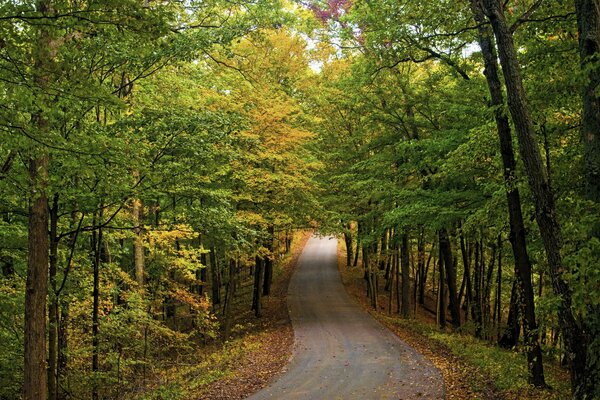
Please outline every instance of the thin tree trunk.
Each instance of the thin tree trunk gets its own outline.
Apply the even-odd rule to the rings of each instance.
[[[410,296],[410,270],[409,247],[409,240],[408,233],[402,233],[401,241],[402,245],[401,250],[401,262],[402,284],[402,316],[406,318],[410,317],[410,306],[409,302]]]
[[[446,325],[446,304],[445,299],[446,295],[445,290],[445,281],[444,260],[441,248],[440,246],[438,261],[438,272],[439,270],[437,301],[437,309],[436,313],[438,326],[442,329],[444,329]]]
[[[453,257],[447,230],[443,227],[439,232],[440,254],[444,259],[445,273],[449,296],[449,303],[452,320],[452,324],[455,329],[459,328],[461,324],[460,319],[460,310],[458,301],[458,297],[456,281],[456,269],[454,263]]]
[[[49,241],[50,245],[49,260],[49,280],[51,289],[49,295],[50,301],[48,313],[48,396],[49,400],[57,400],[57,394],[58,351],[58,340],[59,308],[56,277],[58,260],[58,213],[59,209],[58,198],[58,194],[54,194],[52,205],[50,212],[50,236]]]
[[[273,276],[273,262],[274,252],[273,248],[274,234],[274,225],[270,225],[268,229],[268,236],[267,240],[266,247],[270,254],[264,258],[264,271],[263,295],[266,296],[270,295]]]
[[[99,358],[99,299],[99,271],[101,260],[101,254],[103,235],[102,228],[92,231],[91,247],[92,251],[93,279],[93,299],[92,322],[92,400],[99,400],[98,384]],[[100,225],[102,220],[102,210],[103,206],[101,204],[98,220],[94,217],[93,225]]]
[[[134,256],[134,271],[135,279],[140,290],[143,290],[144,286],[144,272],[145,268],[143,238],[143,230],[142,226],[143,216],[143,207],[141,199],[134,199],[132,206],[132,217],[134,228],[133,250]],[[139,178],[139,174],[135,175],[140,179]]]
[[[263,276],[266,259],[256,254],[255,261],[255,269],[254,273],[255,275],[254,280],[253,301],[252,310],[256,311],[255,312],[255,317],[262,317],[262,296],[263,292],[261,286],[262,281],[263,283]]]

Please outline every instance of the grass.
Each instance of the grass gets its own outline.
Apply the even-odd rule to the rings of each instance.
[[[526,354],[521,351],[503,349],[487,341],[482,340],[463,332],[442,331],[433,323],[419,319],[403,319],[396,315],[389,315],[384,311],[375,312],[370,310],[371,314],[385,324],[396,326],[400,330],[422,337],[435,348],[436,344],[442,346],[469,366],[474,368],[485,376],[502,397],[508,399],[562,400],[571,399],[569,373],[550,360],[544,363],[546,383],[550,385],[548,389],[537,389],[530,386],[527,381],[527,365]],[[363,286],[361,268],[345,268],[345,249],[341,243],[339,250],[343,284],[347,286]],[[469,382],[474,391],[481,392],[486,391],[482,385],[487,384],[478,377],[472,376]]]
[[[186,400],[192,398],[197,398],[202,388],[215,381],[227,378],[233,374],[234,367],[244,355],[250,352],[259,350],[263,346],[262,337],[258,335],[249,335],[242,339],[238,339],[226,342],[222,347],[214,347],[211,352],[206,351],[202,359],[193,361],[189,364],[181,364],[161,373],[158,384],[155,388],[136,398],[136,400]]]

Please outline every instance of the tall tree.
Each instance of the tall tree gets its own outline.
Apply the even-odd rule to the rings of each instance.
[[[471,0],[471,6],[475,21],[478,26],[478,39],[484,62],[484,72],[491,98],[490,107],[494,108],[494,116],[500,145],[510,225],[510,240],[515,261],[515,277],[519,282],[517,286],[521,292],[520,298],[524,304],[525,336],[528,359],[529,382],[537,386],[545,386],[542,357],[535,315],[535,308],[531,265],[527,249],[524,224],[522,215],[520,194],[516,184],[516,163],[512,143],[512,137],[508,117],[504,111],[504,98],[498,71],[497,57],[493,40],[493,35],[485,20],[484,11],[480,0]]]
[[[555,294],[561,298],[560,308],[558,313],[567,351],[570,366],[573,395],[578,399],[591,398],[595,390],[594,385],[586,379],[589,375],[587,359],[587,352],[589,337],[582,325],[582,321],[577,321],[572,309],[572,291],[565,279],[566,268],[563,264],[561,252],[562,246],[562,236],[556,209],[553,190],[537,144],[534,128],[524,87],[513,36],[504,14],[502,4],[496,0],[484,0],[484,6],[495,36],[506,87],[508,99],[508,106],[518,137],[520,154],[525,166],[530,188],[534,198],[536,218],[547,255],[551,278]]]

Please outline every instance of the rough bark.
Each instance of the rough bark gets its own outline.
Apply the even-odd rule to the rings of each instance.
[[[516,164],[512,142],[511,130],[508,119],[503,107],[504,101],[498,69],[496,52],[492,40],[492,33],[485,23],[485,18],[483,10],[476,0],[472,0],[472,7],[475,19],[478,24],[479,42],[484,60],[485,69],[484,73],[486,78],[491,98],[490,106],[496,108],[494,113],[499,140],[503,166],[510,225],[510,240],[515,261],[515,276],[519,281],[518,287],[521,291],[519,298],[523,301],[525,330],[525,340],[528,351],[529,382],[537,386],[544,386],[545,382],[543,370],[542,357],[535,317],[535,307],[533,290],[531,278],[531,265],[527,251],[526,236],[521,207],[520,194],[516,186]],[[505,338],[507,344],[516,345],[509,339],[515,335],[515,328],[518,337],[518,322],[512,319],[509,323],[517,326],[510,326],[508,332],[509,336]]]
[[[584,168],[586,191],[587,198],[600,204],[600,99],[597,94],[600,83],[600,70],[597,65],[597,58],[600,53],[600,11],[598,2],[594,0],[575,0],[579,38],[579,45],[581,70],[586,72],[586,81],[582,88],[582,101],[583,105],[581,135],[584,148]],[[595,235],[600,236],[599,230]]]
[[[28,240],[28,256],[25,302],[24,345],[24,371],[23,394],[24,400],[47,400],[46,333],[46,301],[48,290],[49,260],[49,250],[48,229],[49,217],[47,191],[48,183],[49,157],[45,149],[37,149],[37,153],[29,161],[29,182],[30,186]],[[36,40],[34,65],[35,83],[43,92],[50,84],[55,45],[49,25],[39,25],[38,36]],[[36,136],[43,137],[49,134],[50,124],[42,110],[32,117],[32,124],[36,131]],[[43,16],[52,13],[53,4],[52,0],[39,0],[36,8]]]
[[[571,381],[574,398],[585,398],[591,389],[587,377],[586,364],[588,338],[585,331],[575,317],[571,308],[572,300],[572,293],[564,277],[566,270],[561,257],[562,235],[556,211],[554,196],[536,139],[532,120],[524,88],[519,64],[512,34],[503,13],[502,6],[498,0],[483,0],[486,12],[494,32],[507,93],[509,110],[517,133],[520,153],[528,178],[529,185],[534,198],[536,218],[545,249],[554,293],[562,299],[559,308],[559,321],[565,342],[566,351],[570,360]]]

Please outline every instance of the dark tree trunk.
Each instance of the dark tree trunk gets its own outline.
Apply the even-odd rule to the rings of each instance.
[[[467,247],[462,229],[460,226],[459,231],[459,239],[463,263],[464,273],[463,281],[465,282],[465,300],[463,308],[465,311],[465,321],[467,321],[469,317],[469,313],[471,309],[473,298],[473,294],[470,269],[472,257],[472,246]],[[459,299],[462,299],[462,295],[459,295]]]
[[[437,320],[438,326],[442,329],[444,329],[446,325],[446,304],[445,281],[444,258],[440,247],[438,261],[438,272],[439,270],[438,279],[437,307],[436,310]]]
[[[410,306],[409,302],[410,294],[410,273],[409,244],[409,240],[408,233],[403,233],[401,239],[401,263],[402,285],[402,302],[401,306],[402,316],[406,318],[410,317]]]
[[[597,58],[600,53],[600,13],[598,2],[594,0],[575,0],[578,27],[581,70],[586,72],[586,79],[582,89],[582,100],[583,106],[581,136],[584,147],[584,168],[587,198],[600,204],[600,99],[597,94],[600,83],[600,70],[597,64]],[[600,236],[600,231],[596,231],[595,236]],[[596,230],[600,229],[597,225]]]
[[[220,268],[218,264],[216,250],[215,246],[211,246],[209,256],[210,260],[211,276],[212,281],[211,285],[212,295],[212,299],[213,309],[216,305],[221,303],[220,293],[221,281],[221,273]]]
[[[536,208],[536,217],[546,252],[554,293],[562,299],[559,308],[559,321],[565,342],[566,351],[570,358],[570,366],[572,389],[575,398],[593,397],[593,385],[587,380],[591,373],[587,369],[587,350],[589,339],[586,333],[585,322],[577,321],[571,308],[572,302],[572,293],[564,277],[566,270],[561,257],[562,235],[556,212],[554,193],[550,185],[549,178],[543,164],[527,102],[519,64],[513,38],[498,0],[484,0],[486,11],[495,35],[508,97],[508,106],[518,137],[520,153],[524,163],[530,188],[533,195]]]
[[[229,274],[226,291],[223,310],[224,320],[224,339],[228,341],[231,330],[232,322],[232,306],[233,298],[235,294],[236,281],[237,269],[237,264],[235,259],[231,257],[229,264]]]
[[[254,284],[253,293],[253,299],[252,308],[255,312],[255,317],[262,317],[262,294],[263,294],[261,286],[263,279],[264,265],[265,267],[266,260],[258,255],[255,258]]]
[[[346,248],[346,263],[347,267],[351,267],[353,258],[352,239],[352,235],[350,231],[344,231],[344,240]]]
[[[496,338],[500,337],[499,336],[499,328],[501,323],[502,315],[501,311],[502,309],[501,305],[502,301],[502,258],[503,254],[502,247],[502,237],[500,234],[498,237],[498,267],[496,281],[496,291],[495,295],[494,308],[493,321],[496,327]]]
[[[498,135],[500,140],[500,148],[502,157],[510,224],[510,240],[515,261],[515,275],[519,281],[517,286],[521,289],[520,297],[524,306],[524,322],[527,327],[525,333],[526,346],[528,350],[529,382],[537,386],[544,386],[545,382],[543,370],[542,357],[537,330],[533,289],[531,279],[531,266],[527,250],[525,230],[521,208],[520,194],[514,183],[516,179],[516,167],[510,127],[507,115],[503,111],[504,100],[498,71],[497,58],[489,26],[484,24],[485,18],[482,8],[473,0],[473,11],[476,21],[479,25],[479,40],[485,66],[485,73],[491,97],[491,102],[490,106],[495,108],[495,117]],[[519,330],[518,326],[509,326],[508,332],[511,336]],[[516,319],[508,323],[514,325]]]
[[[483,262],[483,247],[478,240],[475,244],[474,283],[474,296],[472,306],[473,319],[475,323],[476,327],[475,333],[476,337],[481,338],[483,337],[483,329],[482,290],[482,271],[484,267]]]
[[[268,230],[269,232],[267,240],[266,245],[267,250],[269,250],[269,255],[264,258],[264,275],[263,290],[262,295],[266,296],[270,295],[273,275],[273,261],[274,253],[273,249],[274,233],[274,226],[270,225]]]
[[[455,329],[460,327],[460,310],[458,301],[458,297],[456,281],[456,270],[453,259],[451,247],[447,231],[444,227],[439,232],[440,254],[444,259],[445,272],[449,295],[449,304],[452,320],[452,324]]]
[[[509,307],[509,311],[506,328],[504,330],[498,341],[499,346],[508,349],[515,347],[518,343],[520,335],[521,326],[519,320],[519,303],[520,305],[519,296],[519,287],[518,278],[515,278],[513,282]]]
[[[422,228],[419,234],[417,245],[417,269],[418,279],[417,300],[419,304],[424,304],[425,291],[426,283],[427,276],[425,266],[425,246],[424,233]]]

